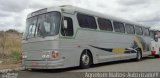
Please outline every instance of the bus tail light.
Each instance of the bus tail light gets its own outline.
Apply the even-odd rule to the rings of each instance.
[[[55,58],[59,56],[59,52],[57,51],[52,51],[52,58]]]

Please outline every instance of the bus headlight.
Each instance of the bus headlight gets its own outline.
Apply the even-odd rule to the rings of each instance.
[[[51,55],[42,55],[42,58],[46,59],[51,57],[49,56]]]
[[[46,55],[42,55],[42,58],[46,58]]]
[[[25,55],[23,55],[22,58],[25,59],[28,57]]]
[[[59,56],[59,52],[57,51],[52,51],[52,58],[55,58]]]
[[[46,55],[46,58],[50,58],[50,55]]]

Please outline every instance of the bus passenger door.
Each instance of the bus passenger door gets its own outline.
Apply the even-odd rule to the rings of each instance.
[[[75,27],[75,21],[74,16],[73,14],[63,13],[61,14],[63,14],[62,23],[60,31],[61,35],[60,33],[60,40],[59,44],[60,50],[62,57],[64,57],[67,62],[65,62],[65,65],[70,66],[74,65],[75,67],[75,64],[79,64],[74,62],[79,62],[75,60],[77,60],[80,58],[77,58],[77,51],[76,47],[77,49],[76,45],[77,43],[75,42],[77,42],[74,36],[75,36],[75,29],[74,31]]]

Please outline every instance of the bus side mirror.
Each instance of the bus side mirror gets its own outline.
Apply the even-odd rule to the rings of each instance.
[[[68,24],[67,20],[64,20],[63,22],[64,26],[63,26],[66,30],[68,28]]]

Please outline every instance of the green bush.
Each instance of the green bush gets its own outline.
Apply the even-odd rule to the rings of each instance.
[[[11,58],[15,61],[20,61],[21,59],[21,53],[17,51],[12,51],[11,54]]]
[[[16,30],[14,29],[10,29],[5,32],[9,33],[20,33]]]

